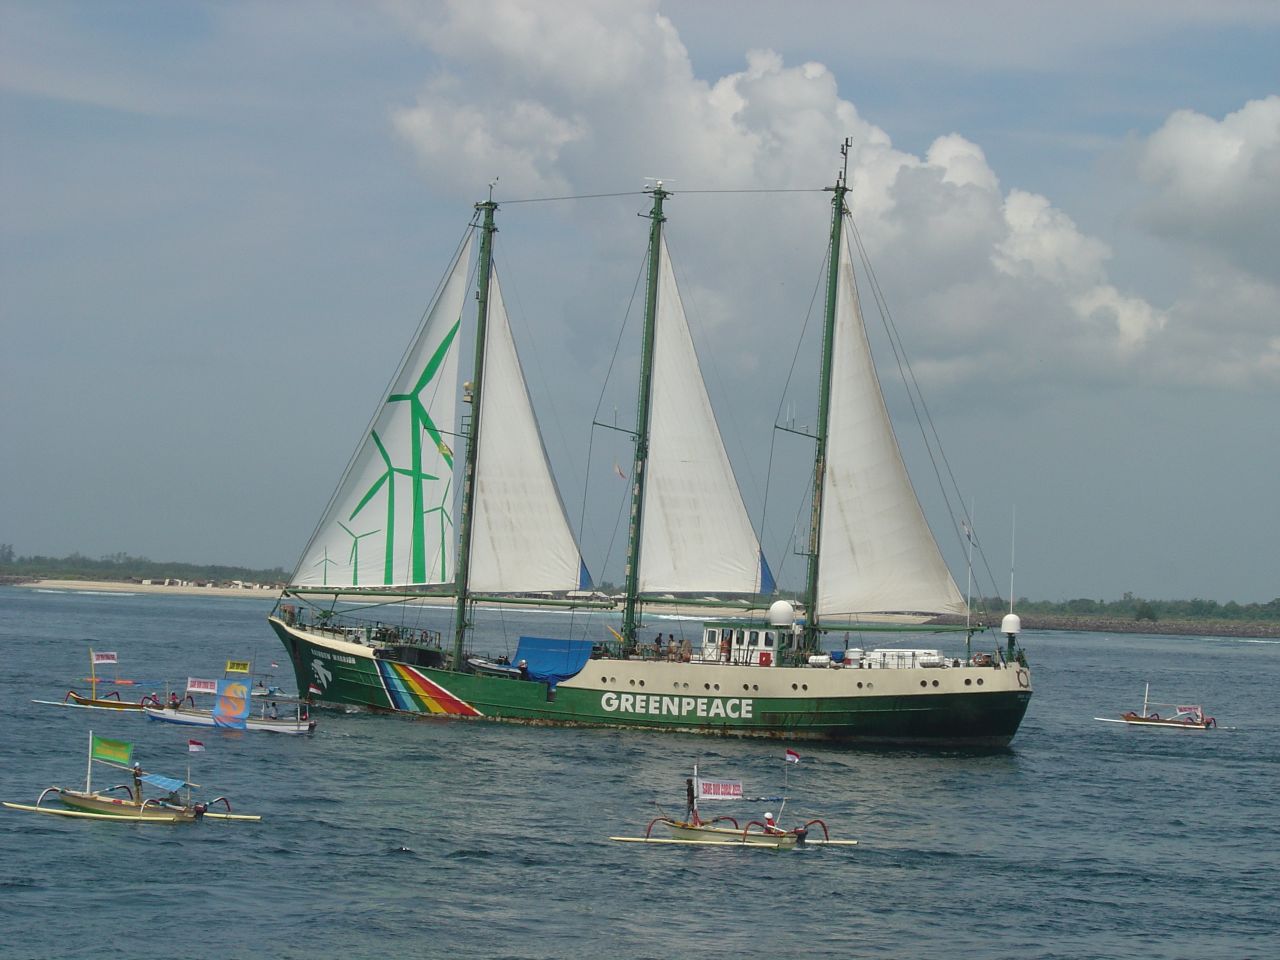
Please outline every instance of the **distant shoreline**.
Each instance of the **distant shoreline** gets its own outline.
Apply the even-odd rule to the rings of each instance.
[[[1033,614],[1020,614],[1024,631],[1072,631],[1102,633],[1129,633],[1182,636],[1209,636],[1280,639],[1280,623],[1264,621],[1182,620],[1148,621]],[[252,588],[173,586],[115,581],[41,579],[9,584],[15,587],[44,590],[162,595],[252,598],[272,601],[281,594],[278,588]],[[680,611],[678,606],[649,605],[649,609],[656,613]],[[960,617],[944,617],[933,621],[939,624],[955,625],[965,622]],[[442,605],[452,603],[451,598],[429,598]]]
[[[257,588],[168,586],[157,584],[143,584],[126,581],[110,581],[55,579],[38,579],[10,584],[20,588],[61,591],[206,596],[270,599],[274,600],[281,592],[278,588]]]

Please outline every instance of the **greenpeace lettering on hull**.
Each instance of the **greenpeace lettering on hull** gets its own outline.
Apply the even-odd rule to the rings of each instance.
[[[717,698],[618,693],[607,692],[601,695],[600,705],[604,712],[651,716],[697,717],[701,718],[752,719],[754,700],[747,698]]]

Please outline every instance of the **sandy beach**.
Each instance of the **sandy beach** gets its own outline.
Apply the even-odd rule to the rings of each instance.
[[[13,584],[20,588],[80,592],[100,592],[142,594],[158,594],[212,596],[274,598],[280,593],[279,588],[251,588],[172,586],[114,581],[68,580],[45,579]]]

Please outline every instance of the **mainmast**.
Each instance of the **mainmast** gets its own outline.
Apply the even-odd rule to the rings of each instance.
[[[625,644],[632,644],[636,641],[640,538],[650,426],[653,355],[654,351],[662,227],[665,220],[662,209],[664,199],[670,195],[658,180],[652,193],[653,205],[648,216],[651,220],[648,259],[648,270],[635,441],[635,450],[632,473],[633,485],[624,591],[624,605],[621,635]]]
[[[839,278],[841,241],[847,184],[848,153],[853,140],[847,138],[841,146],[843,165],[833,192],[824,330],[820,370],[819,405],[811,502],[811,523],[806,585],[804,597],[805,619],[803,643],[805,649],[817,649],[819,631],[816,608],[818,595],[819,556],[831,391],[831,380]]]
[[[469,402],[472,407],[465,438],[463,483],[456,581],[455,635],[450,666],[457,671],[462,666],[465,634],[469,624],[469,574],[475,470],[481,411],[481,396],[484,366],[489,292],[492,267],[492,240],[495,233],[494,214],[498,205],[493,201],[491,185],[489,201],[475,204],[475,209],[483,214],[478,271],[476,344],[472,379],[469,392],[464,389],[464,402]]]

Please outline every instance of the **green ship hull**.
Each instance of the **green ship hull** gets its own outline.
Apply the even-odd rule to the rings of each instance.
[[[446,669],[438,650],[406,648],[382,649],[350,641],[337,631],[291,625],[274,616],[268,619],[290,656],[300,692],[308,692],[312,702],[411,715],[563,726],[626,728],[730,736],[867,743],[948,746],[1004,746],[1014,737],[1032,695],[1030,671],[1016,664],[937,668],[839,669],[593,658],[579,674],[553,687],[547,683]]]

